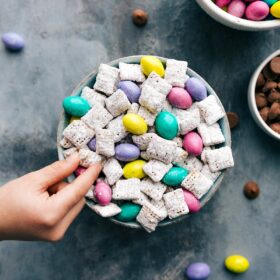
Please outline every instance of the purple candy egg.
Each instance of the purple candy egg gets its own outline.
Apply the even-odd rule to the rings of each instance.
[[[138,158],[140,154],[140,152],[139,148],[135,145],[127,143],[122,143],[124,144],[120,144],[115,147],[115,155],[116,159],[120,160],[125,162],[132,161]]]
[[[211,271],[209,265],[205,263],[201,262],[196,262],[187,267],[185,271],[185,275],[187,276],[189,280],[206,280],[210,275]]]
[[[141,91],[138,85],[131,81],[120,81],[118,85],[118,88],[122,90],[124,92],[131,103],[138,103],[139,98],[141,93]]]
[[[16,33],[11,32],[9,33],[4,33],[2,36],[2,41],[5,46],[8,50],[15,51],[20,51],[24,46],[24,41],[23,37]]]
[[[89,149],[95,152],[96,150],[96,138],[92,138],[88,143],[87,145]]]
[[[202,81],[197,78],[193,77],[192,77],[186,80],[185,87],[188,92],[195,100],[200,101],[207,97],[207,90],[205,86]]]

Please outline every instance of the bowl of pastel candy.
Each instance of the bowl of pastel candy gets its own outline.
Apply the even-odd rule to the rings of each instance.
[[[196,0],[197,2],[204,11],[214,19],[223,24],[227,26],[235,29],[253,31],[259,31],[277,28],[280,27],[280,0]]]
[[[58,129],[58,158],[63,159],[74,153],[78,152],[80,159],[80,166],[68,180],[72,181],[94,163],[101,163],[104,167],[95,184],[86,196],[88,205],[95,213],[116,223],[133,228],[142,228],[151,233],[156,227],[174,223],[193,213],[198,212],[210,199],[221,184],[226,170],[234,165],[231,148],[230,130],[225,111],[218,97],[213,90],[201,77],[188,67],[188,62],[152,56],[131,56],[113,61],[107,64],[100,64],[98,70],[91,73],[76,87],[72,94],[63,100],[63,110]]]

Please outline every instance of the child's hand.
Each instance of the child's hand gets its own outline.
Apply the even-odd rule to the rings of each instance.
[[[15,239],[32,240],[37,239],[53,241],[61,240],[69,226],[84,206],[85,202],[84,196],[98,176],[101,169],[101,165],[95,165],[90,167],[73,182],[69,184],[61,181],[71,174],[79,165],[79,159],[76,154],[66,160],[56,162],[40,170],[28,174],[10,182],[0,188],[0,239]]]

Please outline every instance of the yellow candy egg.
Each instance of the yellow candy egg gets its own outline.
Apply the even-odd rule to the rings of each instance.
[[[234,273],[242,273],[248,270],[248,269],[250,265],[249,260],[244,257],[240,255],[230,255],[232,256],[228,256],[225,260],[225,265],[228,270]]]
[[[76,120],[80,120],[80,117],[76,117],[72,116],[70,120],[70,124],[71,123]]]
[[[143,118],[137,114],[129,113],[130,114],[126,114],[123,118],[123,124],[126,130],[131,133],[133,134],[140,135],[146,133],[148,128],[147,125],[147,124]]]
[[[274,3],[270,9],[270,12],[272,15],[273,16],[276,18],[280,18],[280,1],[277,1],[275,4]]]
[[[135,160],[135,161],[128,163],[124,166],[123,171],[123,176],[128,179],[131,178],[137,178],[141,179],[145,177],[146,174],[144,173],[143,168],[144,164],[146,164],[147,163],[143,160]]]
[[[159,76],[163,77],[165,73],[165,71],[162,62],[157,58],[153,56],[143,56],[140,62],[141,68],[144,74],[147,76],[152,72],[156,72]]]

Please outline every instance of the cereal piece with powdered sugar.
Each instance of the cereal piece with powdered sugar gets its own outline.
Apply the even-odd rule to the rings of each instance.
[[[183,181],[181,184],[184,188],[191,192],[199,199],[205,194],[206,194],[211,187],[213,183],[214,182],[205,176],[200,172],[193,169]]]
[[[109,112],[115,117],[116,117],[125,112],[131,107],[131,104],[128,99],[126,95],[122,90],[118,89],[118,90],[105,100],[106,107]]]
[[[107,157],[110,157],[114,155],[115,154],[114,137],[113,139],[114,135],[113,131],[106,129],[97,128],[96,131],[96,151],[99,155],[103,155]]]
[[[183,146],[183,142],[181,138],[180,137],[176,137],[173,139],[171,140],[174,141],[177,145],[178,147],[182,148]]]
[[[117,205],[113,203],[111,203],[105,206],[102,206],[97,204],[93,205],[89,205],[92,210],[102,217],[106,218],[108,217],[112,217],[120,213],[121,212],[121,208]]]
[[[154,113],[154,114],[160,112],[164,104],[164,102],[166,98],[165,96],[150,86],[146,85],[142,87],[141,94],[139,99],[139,103],[151,112]]]
[[[156,160],[151,160],[143,166],[143,169],[146,174],[155,182],[159,182],[164,176],[172,167],[172,164],[166,164],[160,161]]]
[[[83,122],[80,120],[75,120],[65,128],[63,132],[63,136],[68,140],[75,146],[79,148],[83,147],[84,146],[92,139],[94,135],[94,131],[90,128]]]
[[[114,158],[109,158],[104,165],[103,170],[103,172],[105,175],[109,185],[113,185],[120,179],[123,174],[123,171],[121,166],[118,161]]]
[[[172,162],[174,163],[178,163],[183,162],[187,159],[188,154],[187,151],[186,151],[180,147],[177,147],[176,152],[174,156],[174,158]]]
[[[104,128],[113,118],[113,116],[102,106],[98,103],[96,103],[87,113],[87,114],[82,117],[81,120],[84,121],[87,125],[93,129],[100,128]]]
[[[120,75],[120,79],[123,80],[127,80],[136,82],[141,83],[145,81],[145,76],[143,73],[139,64],[129,64],[121,62],[119,62]]]
[[[214,95],[210,95],[196,104],[198,105],[201,115],[209,126],[213,124],[225,116],[225,112],[221,103],[217,99]]]
[[[141,158],[147,161],[151,160],[150,159],[150,158],[146,151],[141,151],[140,156]]]
[[[178,119],[180,130],[180,134],[183,135],[184,135],[193,130],[197,128],[200,123],[200,112],[198,108],[198,107],[193,105],[192,107],[186,110],[184,110],[176,108],[173,109],[172,112],[176,117]]]
[[[140,196],[140,180],[136,178],[130,178],[132,179],[121,180],[117,181],[116,185],[113,188],[113,196],[112,194],[113,199],[118,200],[131,200],[138,199]]]
[[[197,129],[198,129],[198,133],[199,133],[202,139],[204,146],[209,146],[219,144],[225,142],[225,138],[222,132],[218,123],[214,123],[213,125],[208,125],[205,123],[200,123],[200,124]]]
[[[140,184],[140,191],[147,195],[152,199],[156,201],[157,201],[161,200],[164,193],[166,189],[166,187],[164,184],[160,183],[156,183],[147,178],[143,180],[142,180]]]
[[[60,142],[60,146],[66,149],[73,147],[73,145],[67,138],[63,137]]]
[[[172,109],[172,105],[167,101],[169,100],[165,100],[162,108],[162,111],[166,111],[172,113],[173,107]]]
[[[212,147],[208,146],[207,146],[205,147],[204,147],[200,156],[200,157],[204,164],[208,163],[207,162],[205,155],[205,152],[208,150],[212,150]]]
[[[164,200],[162,199],[158,201],[154,200],[151,200],[150,203],[159,210],[158,215],[159,213],[160,219],[161,221],[165,219],[168,215],[167,210],[165,206]]]
[[[176,152],[177,146],[175,142],[164,139],[156,135],[154,136],[153,136],[149,144],[147,149],[147,153],[149,157],[163,162],[166,164],[170,164],[172,161]]]
[[[132,202],[136,204],[142,205],[143,206],[151,202],[150,201],[150,200],[147,195],[146,195],[142,192],[140,192],[140,194],[138,198],[137,199],[133,199]]]
[[[221,173],[220,171],[215,172],[211,172],[210,168],[209,167],[207,163],[206,165],[204,165],[201,171],[202,174],[214,182],[215,182],[217,178],[218,178]]]
[[[96,201],[96,200],[93,193],[93,189],[91,187],[86,194],[85,196],[86,198],[91,200]]]
[[[219,171],[234,166],[234,162],[231,148],[226,146],[227,147],[217,148],[219,149],[208,150],[205,152],[205,156],[209,166],[210,170],[213,172]]]
[[[203,165],[203,164],[199,159],[192,155],[188,155],[186,159],[180,162],[176,162],[178,165],[182,167],[187,169],[189,171],[195,170],[200,171],[202,169]]]
[[[147,85],[151,87],[165,96],[169,93],[172,88],[172,86],[164,79],[160,77],[157,73],[153,72],[151,72],[147,79],[142,85],[142,87],[146,86]]]
[[[82,98],[86,99],[91,107],[96,103],[98,103],[103,106],[104,106],[105,102],[106,96],[102,95],[104,94],[99,93],[93,89],[90,88],[86,86],[86,87],[83,88],[81,95]]]
[[[114,132],[113,138],[115,143],[120,141],[125,138],[128,134],[124,127],[122,119],[123,117],[123,115],[121,115],[111,121],[107,126],[108,129]]]
[[[99,155],[96,153],[88,149],[80,149],[79,152],[80,161],[80,165],[84,167],[88,167],[93,164],[103,164],[104,158],[104,157]]]
[[[174,87],[179,87],[184,88],[186,80],[186,74],[188,66],[188,63],[185,61],[180,61],[172,59],[167,59],[166,63],[165,76],[165,80]]]
[[[140,107],[138,103],[132,103],[130,107],[127,112],[127,115],[129,113],[138,114],[139,107]]]
[[[156,135],[155,133],[146,133],[138,136],[134,135],[132,137],[133,142],[138,146],[140,150],[145,150],[147,149],[149,144],[151,141],[152,137]]]
[[[105,93],[108,96],[112,95],[116,90],[117,89],[117,85],[119,81],[119,69],[116,68],[105,64],[100,64],[97,75],[95,84],[94,85],[94,89],[101,92]]]
[[[142,106],[140,106],[140,107],[137,114],[141,116],[146,122],[148,126],[152,126],[153,125],[156,118],[157,114],[154,114],[149,111],[149,110]]]
[[[180,188],[173,191],[163,195],[163,198],[165,202],[166,210],[167,208],[168,217],[171,219],[187,214],[189,211],[189,209],[184,199],[184,197],[183,190]]]
[[[65,159],[69,157],[75,153],[79,152],[77,151],[79,150],[75,147],[73,147],[68,149],[67,149],[63,151],[63,155]]]

